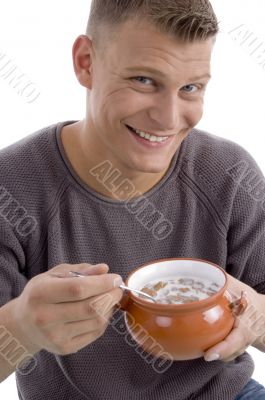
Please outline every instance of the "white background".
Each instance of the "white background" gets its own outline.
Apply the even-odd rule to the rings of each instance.
[[[73,71],[71,54],[72,44],[77,36],[84,33],[89,12],[90,1],[77,0],[65,2],[61,0],[40,2],[29,0],[11,0],[7,1],[1,0],[0,7],[0,53],[6,54],[20,70],[30,78],[40,92],[39,98],[30,104],[11,87],[6,80],[0,77],[1,130],[0,135],[0,149],[41,128],[58,121],[82,119],[85,115],[85,89],[79,85]],[[204,116],[198,127],[236,142],[243,146],[253,155],[261,169],[265,172],[264,143],[264,102],[265,80],[265,27],[264,23],[265,9],[264,0],[211,0],[220,21],[221,31],[214,52],[212,66],[213,77],[206,96]],[[254,358],[256,366],[253,377],[265,385],[264,363],[265,355],[252,347],[248,349]],[[0,398],[18,399],[13,375],[0,385]],[[251,39],[243,45],[244,35],[248,29]],[[242,24],[243,28],[240,36],[238,27]],[[263,60],[263,68],[259,63]]]

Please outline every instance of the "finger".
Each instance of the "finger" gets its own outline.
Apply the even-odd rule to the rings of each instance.
[[[241,355],[244,354],[247,348],[246,346],[243,350],[242,348],[241,350],[236,352],[231,356],[227,358],[222,359],[223,362],[229,362],[235,359]]]
[[[84,320],[93,319],[108,312],[114,305],[119,303],[123,295],[122,289],[115,289],[106,293],[84,300],[78,302],[60,303],[54,304],[52,322],[69,322],[80,321]]]
[[[112,310],[109,311],[109,312],[99,317],[98,317],[88,320],[73,322],[69,322],[65,324],[64,323],[64,328],[67,335],[67,337],[73,338],[74,337],[84,334],[97,331],[100,333],[100,332],[104,332],[108,326],[109,322],[109,320],[112,314]]]
[[[82,264],[62,264],[55,267],[54,267],[45,273],[45,275],[63,277],[71,277],[69,274],[70,271],[74,271],[82,273],[88,275],[95,275],[99,274],[106,273],[110,270],[109,269],[108,265],[103,263],[97,264],[91,265],[93,264],[84,263],[80,263]]]
[[[68,354],[75,353],[88,345],[92,343],[96,340],[101,336],[101,335],[96,329],[96,331],[79,335],[71,339],[70,343],[68,346],[66,354]]]
[[[80,335],[79,335],[69,340],[66,340],[66,342],[63,346],[63,348],[61,348],[57,351],[53,351],[54,353],[66,355],[75,353],[91,343],[98,339],[101,335],[98,330]]]
[[[216,345],[209,349],[207,351],[204,355],[205,361],[212,361],[218,359],[227,359],[237,352],[240,351],[246,347],[246,340],[242,332],[242,327],[235,327],[225,339]]]
[[[109,274],[91,275],[87,277],[81,278],[72,277],[68,278],[58,278],[53,276],[40,279],[35,286],[31,297],[38,302],[50,303],[50,304],[83,300],[109,291],[120,285],[122,283],[122,279],[119,275],[107,273]]]

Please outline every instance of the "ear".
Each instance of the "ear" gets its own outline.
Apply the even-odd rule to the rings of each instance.
[[[72,52],[73,64],[75,73],[78,80],[81,85],[90,90],[92,86],[92,57],[93,49],[91,40],[88,36],[84,35],[78,36],[73,45]]]

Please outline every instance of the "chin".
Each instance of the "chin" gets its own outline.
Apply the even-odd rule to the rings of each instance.
[[[167,170],[170,164],[170,161],[169,163],[165,163],[158,165],[156,164],[158,163],[145,163],[147,164],[142,163],[141,165],[134,165],[134,169],[140,172],[145,173],[161,174],[162,173],[166,170]]]

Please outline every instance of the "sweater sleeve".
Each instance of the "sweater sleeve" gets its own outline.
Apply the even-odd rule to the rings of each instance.
[[[245,151],[240,158],[227,172],[231,180],[236,184],[236,188],[231,211],[229,227],[227,237],[227,262],[226,271],[248,285],[252,287],[259,293],[265,294],[265,180],[261,171],[253,158]]]
[[[0,210],[0,306],[2,306],[16,297],[18,297],[23,290],[28,280],[27,280],[25,272],[25,262],[26,258],[21,244],[12,227],[6,219],[1,214],[1,208]]]

